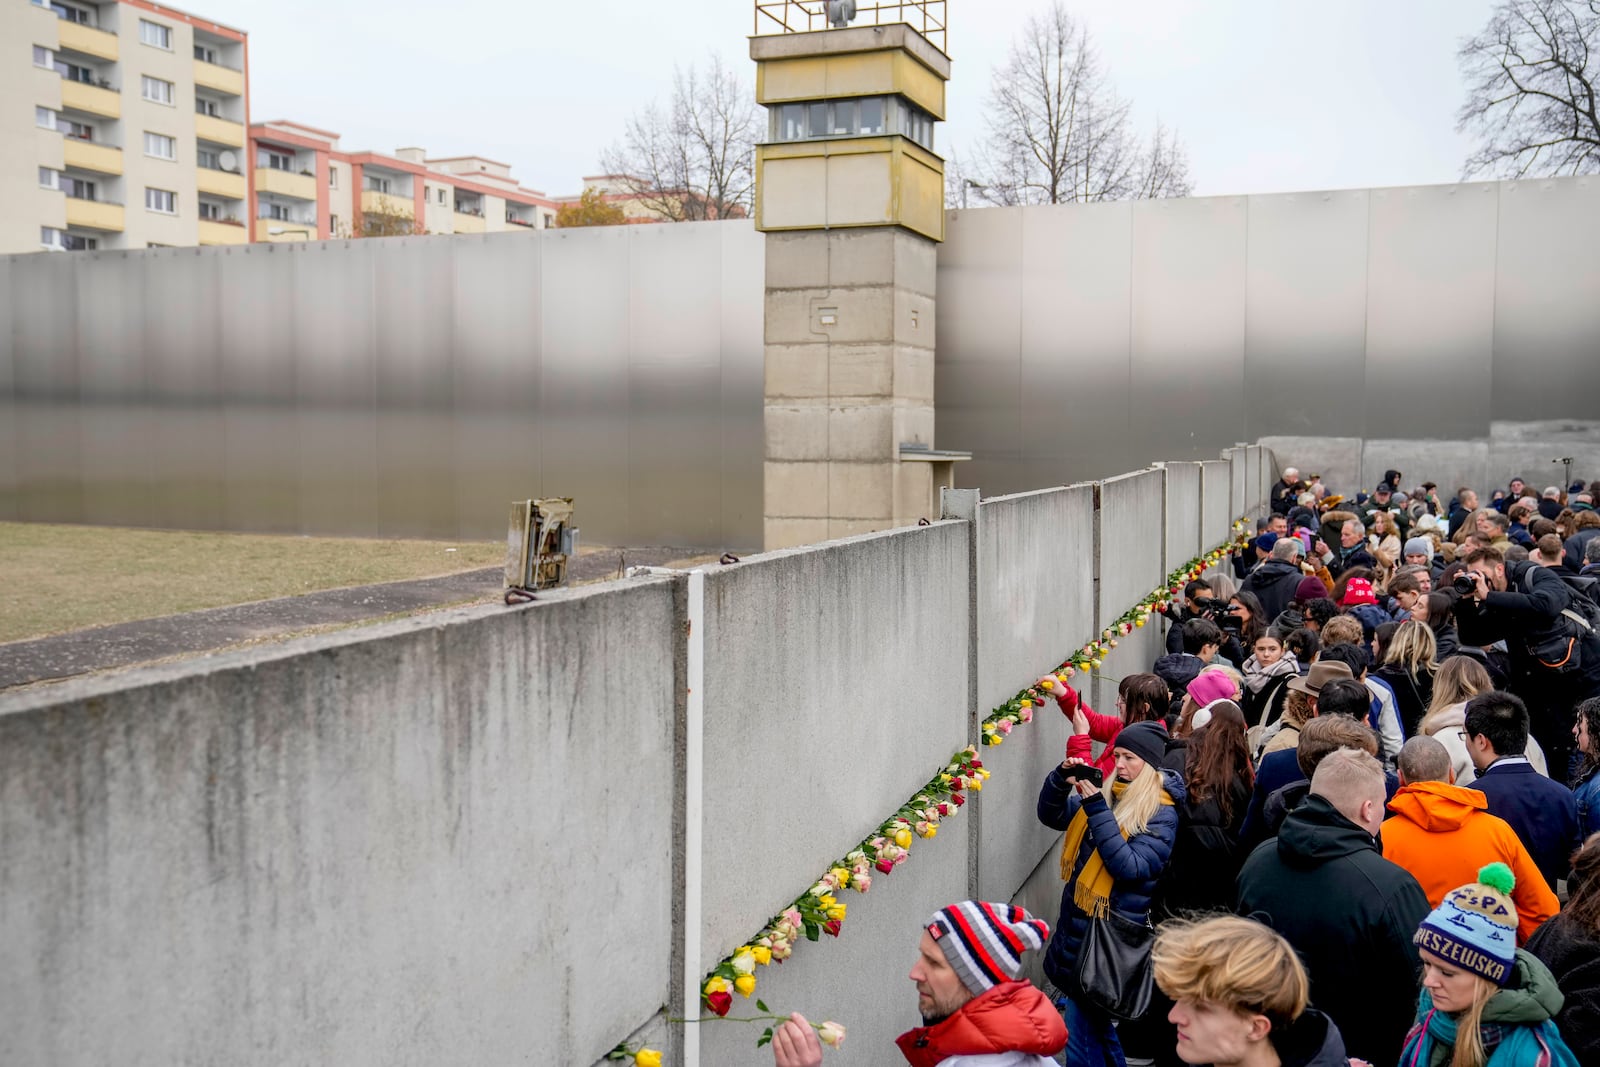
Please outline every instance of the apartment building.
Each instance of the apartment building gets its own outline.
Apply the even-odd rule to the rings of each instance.
[[[116,249],[246,243],[251,188],[245,158],[248,124],[248,42],[246,33],[145,0],[3,0],[0,4],[0,214],[0,253],[42,250]]]
[[[506,164],[476,156],[429,159],[422,148],[401,148],[391,155],[373,152],[346,152],[340,148],[338,133],[286,120],[275,120],[250,126],[250,154],[254,162],[253,240],[270,242],[325,239],[350,236],[392,236],[413,233],[444,234],[497,232],[554,227],[557,204],[541,192],[521,187]]]

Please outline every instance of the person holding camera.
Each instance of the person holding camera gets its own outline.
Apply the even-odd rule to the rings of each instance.
[[[1146,922],[1157,883],[1168,864],[1179,824],[1178,808],[1187,796],[1181,775],[1160,766],[1166,754],[1167,731],[1151,721],[1124,726],[1113,747],[1116,772],[1102,783],[1102,771],[1081,759],[1069,758],[1049,773],[1039,796],[1036,815],[1045,826],[1065,833],[1060,863],[1063,886],[1059,920],[1047,949],[1043,967],[1047,977],[1064,994],[1063,1013],[1068,1032],[1066,1063],[1080,1067],[1104,1067],[1124,1061],[1113,1017],[1091,1004],[1078,982],[1079,956],[1091,917],[1109,911],[1135,923]]]
[[[1551,775],[1566,785],[1570,779],[1574,709],[1584,699],[1600,695],[1600,613],[1552,570],[1531,562],[1507,562],[1501,550],[1480,546],[1467,554],[1467,570],[1455,576],[1451,588],[1461,642],[1482,647],[1503,639],[1509,652],[1511,668],[1510,689],[1528,704],[1534,735],[1546,754]]]

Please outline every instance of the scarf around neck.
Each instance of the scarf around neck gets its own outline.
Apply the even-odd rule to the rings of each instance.
[[[1284,652],[1277,661],[1263,669],[1252,655],[1242,666],[1245,684],[1250,692],[1259,694],[1271,680],[1282,677],[1299,673],[1298,661],[1293,653]]]
[[[1480,1039],[1487,1056],[1486,1067],[1579,1067],[1578,1062],[1559,1035],[1554,1022],[1548,1019],[1538,1024],[1480,1024]],[[1458,1034],[1458,1023],[1456,1017],[1433,1008],[1428,992],[1423,991],[1420,1011],[1425,1010],[1408,1035],[1399,1067],[1449,1067]]]
[[[1114,878],[1106,867],[1098,847],[1092,849],[1074,885],[1074,903],[1085,915],[1094,915],[1108,907],[1110,894],[1114,885]],[[1063,882],[1072,881],[1072,870],[1078,853],[1088,829],[1087,810],[1081,803],[1064,836],[1061,858],[1061,875]],[[1131,783],[1115,780],[1112,786],[1112,807],[1120,800]],[[1171,797],[1163,788],[1159,799],[1163,806],[1175,806]],[[1129,832],[1119,825],[1118,829],[1125,841],[1129,838]]]

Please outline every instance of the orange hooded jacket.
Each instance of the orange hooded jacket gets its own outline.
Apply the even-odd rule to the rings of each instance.
[[[1384,857],[1409,871],[1420,884],[1432,907],[1438,907],[1448,892],[1477,880],[1479,869],[1492,862],[1503,862],[1512,869],[1516,880],[1512,895],[1519,914],[1518,942],[1523,944],[1542,923],[1559,912],[1559,903],[1523,843],[1507,822],[1487,812],[1487,799],[1481,791],[1437,781],[1426,781],[1402,785],[1388,805],[1395,816],[1384,821],[1381,832]]]

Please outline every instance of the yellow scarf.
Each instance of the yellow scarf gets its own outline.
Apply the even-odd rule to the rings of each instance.
[[[1074,886],[1074,904],[1086,915],[1096,915],[1107,906],[1114,883],[1113,876],[1106,868],[1098,848],[1092,850]],[[1061,856],[1061,877],[1063,881],[1071,881],[1071,874],[1080,846],[1088,829],[1087,810],[1080,805],[1065,834]],[[1116,779],[1112,786],[1112,803],[1114,807],[1130,784]],[[1163,788],[1160,799],[1162,805],[1173,806],[1175,802]],[[1119,826],[1123,839],[1128,840],[1128,831]]]

